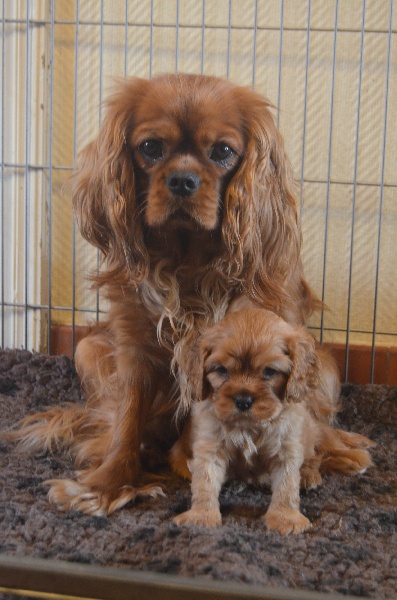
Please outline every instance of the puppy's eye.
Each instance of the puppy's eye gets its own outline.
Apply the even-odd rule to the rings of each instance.
[[[228,374],[228,372],[226,368],[222,365],[218,365],[213,368],[212,371],[213,372],[223,377],[226,377]]]
[[[157,139],[150,139],[141,143],[138,149],[140,153],[144,155],[144,157],[148,158],[153,161],[163,158],[163,145],[161,141]]]
[[[270,367],[266,367],[263,371],[263,377],[265,380],[269,380],[275,376],[278,372],[276,369]]]
[[[212,147],[209,155],[210,159],[216,162],[220,163],[224,163],[228,161],[232,157],[234,153],[231,147],[225,143],[219,142]]]

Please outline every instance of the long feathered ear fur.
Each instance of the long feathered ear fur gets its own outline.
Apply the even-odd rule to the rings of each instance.
[[[101,250],[111,270],[115,273],[128,273],[134,281],[139,281],[145,276],[148,266],[147,254],[143,241],[143,229],[136,198],[134,169],[130,150],[128,146],[128,138],[133,126],[134,110],[147,82],[140,79],[133,79],[126,82],[120,83],[116,92],[106,103],[107,107],[106,114],[96,139],[85,147],[78,156],[73,189],[73,203],[78,225],[84,238]]]
[[[287,291],[289,274],[296,268],[300,269],[299,257],[301,240],[299,230],[292,168],[285,153],[283,139],[276,126],[272,111],[272,105],[263,97],[249,90],[236,87],[234,92],[242,114],[245,118],[246,144],[246,151],[239,169],[231,181],[226,193],[223,229],[223,239],[229,253],[228,266],[229,274],[233,277],[242,277],[247,284],[247,289],[260,300],[266,299],[267,308],[278,311],[280,303],[287,303],[291,301],[291,290]],[[297,286],[302,284],[297,278]],[[299,292],[304,295],[304,289]]]
[[[296,329],[288,340],[288,350],[292,363],[292,368],[288,380],[286,390],[286,399],[290,401],[297,402],[303,400],[305,396],[310,389],[318,386],[319,382],[319,370],[314,338],[302,327]]]
[[[187,359],[184,365],[184,372],[189,373],[189,393],[191,400],[196,401],[205,400],[211,392],[211,387],[206,378],[204,367],[205,362],[212,350],[212,338],[208,336],[208,332],[204,332],[204,334],[196,338],[190,349],[187,353]]]

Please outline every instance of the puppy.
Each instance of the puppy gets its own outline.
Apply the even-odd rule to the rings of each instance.
[[[312,311],[321,306],[304,278],[300,257],[300,230],[298,225],[293,174],[268,101],[257,93],[213,77],[175,74],[157,77],[151,80],[131,79],[121,83],[108,101],[106,114],[96,139],[87,145],[78,158],[72,199],[81,234],[103,253],[103,264],[94,281],[109,302],[109,315],[77,347],[75,363],[82,382],[86,407],[57,407],[29,418],[15,437],[29,450],[64,450],[74,455],[78,472],[75,479],[51,481],[50,499],[65,509],[73,508],[95,515],[109,514],[140,494],[158,495],[161,488],[145,481],[141,461],[142,449],[154,443],[165,453],[173,443],[174,416],[187,413],[194,395],[189,382],[190,351],[202,329],[224,318],[232,303],[250,304],[275,311],[293,325],[304,324]],[[331,390],[337,390],[337,375],[325,365],[322,376]]]
[[[366,437],[332,428],[326,415],[331,415],[337,408],[332,399],[324,394],[319,376],[324,358],[305,328],[291,326],[273,313],[262,309],[247,309],[231,314],[203,334],[199,346],[195,386],[203,386],[202,396],[204,400],[193,405],[190,424],[170,452],[170,462],[175,471],[185,477],[191,476],[192,500],[191,509],[173,519],[179,525],[199,525],[210,527],[221,525],[221,518],[218,497],[223,483],[229,478],[239,478],[271,486],[272,498],[264,518],[267,528],[283,534],[297,533],[308,528],[311,522],[299,511],[299,490],[301,482],[304,487],[312,487],[321,482],[321,472],[360,473],[372,464],[369,452],[363,448],[373,444]]]

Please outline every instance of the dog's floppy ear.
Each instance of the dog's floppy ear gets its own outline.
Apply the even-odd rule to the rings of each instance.
[[[205,399],[210,393],[210,387],[205,377],[204,368],[204,363],[208,355],[209,349],[202,334],[195,332],[187,343],[176,342],[174,350],[174,357],[172,363],[172,368],[178,379],[180,394],[180,399],[178,405],[178,412],[180,416],[184,416],[190,409],[192,402]]]
[[[107,102],[107,110],[97,138],[83,149],[77,160],[73,189],[73,204],[78,225],[83,237],[99,249],[107,259],[110,265],[123,265],[135,279],[140,280],[147,271],[147,254],[143,243],[142,230],[136,198],[134,167],[128,141],[133,125],[133,116],[144,86],[148,82],[140,79],[134,79],[120,84],[116,92]]]
[[[196,341],[195,350],[192,356],[190,368],[191,382],[194,400],[205,400],[211,392],[211,388],[206,377],[204,365],[206,360],[212,351],[212,341],[210,336],[206,332]]]
[[[285,278],[298,263],[300,250],[300,235],[297,216],[296,192],[292,168],[285,152],[283,139],[277,127],[272,112],[273,106],[264,97],[245,88],[236,87],[234,93],[243,116],[246,139],[246,147],[239,169],[232,179],[226,191],[223,227],[222,231],[225,245],[229,253],[229,270],[235,270],[229,274],[238,277],[244,272],[245,281],[250,282],[248,287],[265,296],[270,302],[268,308],[275,309],[285,296],[285,304],[291,300],[286,295]]]
[[[292,368],[288,380],[286,388],[286,399],[295,402],[302,400],[306,392],[318,384],[318,362],[314,339],[303,326],[295,329],[293,334],[289,338],[287,342],[288,348],[288,353],[292,362]]]

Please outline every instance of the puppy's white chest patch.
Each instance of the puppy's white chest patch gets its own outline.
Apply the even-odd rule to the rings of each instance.
[[[253,457],[257,455],[258,450],[257,446],[253,440],[251,432],[243,430],[234,430],[228,433],[227,444],[231,447],[228,449],[232,454],[237,452],[237,453],[241,454],[249,465],[251,465]]]

